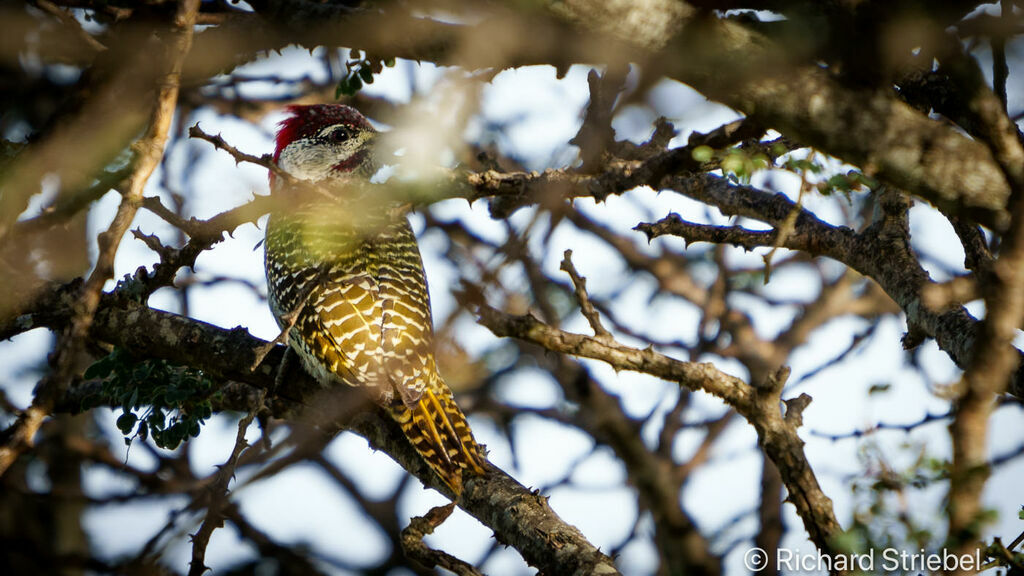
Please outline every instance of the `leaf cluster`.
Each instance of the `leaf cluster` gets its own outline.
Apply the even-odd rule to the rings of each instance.
[[[381,73],[384,67],[394,67],[396,58],[376,58],[357,50],[352,50],[349,58],[346,62],[346,75],[339,81],[335,93],[336,100],[342,96],[353,96],[366,84],[373,84],[375,74]]]
[[[125,443],[130,444],[133,437],[152,438],[158,447],[172,450],[189,438],[198,436],[201,424],[213,414],[213,403],[218,394],[211,379],[201,370],[171,364],[164,360],[139,360],[123,349],[115,348],[110,354],[91,365],[85,372],[85,378],[103,380],[101,394],[104,402],[119,406],[122,411],[115,424],[125,436]]]

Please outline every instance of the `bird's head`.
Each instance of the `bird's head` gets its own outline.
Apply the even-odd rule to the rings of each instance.
[[[339,104],[320,104],[316,105],[294,105],[287,108],[291,115],[280,123],[276,139],[275,160],[282,169],[296,178],[315,182],[352,173],[372,175],[374,164],[371,144],[377,132],[363,115],[352,107]]]

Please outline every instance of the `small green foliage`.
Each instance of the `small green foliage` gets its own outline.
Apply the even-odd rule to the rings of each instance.
[[[1018,515],[1019,519],[1024,520],[1024,507],[1023,505],[1021,509],[1018,513]]]
[[[813,174],[821,174],[824,170],[824,166],[814,160],[815,155],[811,154],[806,158],[800,158],[791,156],[787,158],[784,164],[785,168],[796,173],[805,172]]]
[[[824,195],[828,195],[839,192],[849,197],[850,193],[861,188],[873,189],[878,186],[878,182],[858,171],[851,170],[844,174],[837,174],[832,176],[826,180],[818,183],[817,187],[820,193]]]
[[[346,63],[346,75],[339,82],[336,88],[335,96],[336,100],[343,96],[352,96],[365,86],[374,82],[374,75],[380,73],[384,67],[393,67],[395,63],[395,58],[375,58],[358,50],[352,50]]]
[[[729,148],[721,159],[721,167],[723,171],[729,178],[744,184],[749,184],[752,176],[757,172],[771,167],[771,162],[766,155],[760,152],[752,152],[739,148]]]
[[[157,446],[172,450],[182,442],[199,434],[201,423],[212,416],[212,401],[217,395],[212,382],[202,371],[173,365],[163,360],[138,360],[122,349],[116,349],[110,354],[91,365],[84,373],[85,379],[103,379],[102,394],[105,401],[119,406],[122,411],[116,422],[118,429],[127,437],[138,436],[142,438],[152,437]],[[126,443],[130,443],[131,438],[126,438]]]
[[[745,183],[749,183],[753,174],[760,170],[770,168],[772,163],[769,157],[761,151],[750,150],[739,147],[728,148],[723,150],[716,150],[706,145],[699,145],[692,150],[691,155],[695,161],[706,164],[710,164],[709,168],[714,168],[716,163],[726,177],[733,181]]]
[[[714,150],[710,146],[702,145],[695,148],[692,152],[693,159],[701,163],[709,162],[713,158]]]
[[[909,451],[917,450],[918,458],[904,466],[895,467],[886,457],[881,447],[871,439],[862,444],[860,458],[866,475],[851,482],[855,504],[853,521],[843,536],[846,546],[842,550],[855,553],[892,548],[903,550],[933,549],[941,543],[929,528],[937,523],[936,517],[928,511],[913,509],[907,506],[907,493],[928,488],[948,477],[948,462],[928,455],[922,446],[909,445],[904,448]]]

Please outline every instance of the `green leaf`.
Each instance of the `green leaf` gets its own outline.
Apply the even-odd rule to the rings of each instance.
[[[364,83],[368,84],[372,84],[374,80],[372,70],[366,66],[362,66],[359,70],[358,74]]]
[[[143,382],[148,381],[153,371],[153,366],[148,363],[139,363],[132,372],[133,379],[138,382]]]
[[[692,155],[693,159],[699,162],[707,162],[711,160],[715,151],[710,147],[705,145],[701,145],[696,148],[692,151]]]
[[[737,154],[730,154],[722,160],[721,165],[724,171],[740,175],[744,172],[744,159]]]
[[[132,412],[125,412],[117,419],[116,424],[118,428],[123,434],[128,435],[133,430],[138,419],[136,415]]]
[[[113,363],[110,354],[89,366],[85,371],[83,375],[85,379],[105,378],[110,375],[113,368]]]

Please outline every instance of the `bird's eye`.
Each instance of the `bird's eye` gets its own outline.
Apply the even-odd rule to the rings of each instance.
[[[352,132],[349,128],[345,127],[340,127],[333,131],[329,134],[329,139],[336,143],[340,143],[344,142],[348,140],[352,137]]]

